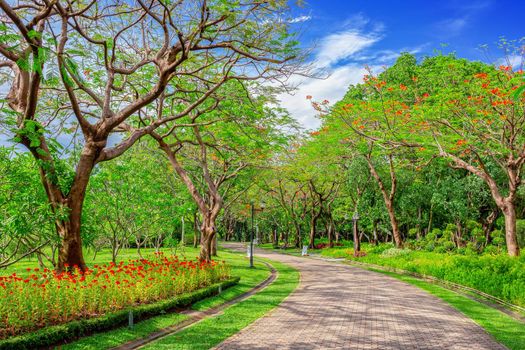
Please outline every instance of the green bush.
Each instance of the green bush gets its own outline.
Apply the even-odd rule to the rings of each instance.
[[[417,237],[419,229],[415,228],[412,228],[408,230],[408,238],[411,239],[415,239]]]
[[[236,277],[229,280],[206,287],[193,292],[184,294],[176,297],[151,304],[140,305],[126,310],[121,310],[117,312],[99,317],[75,321],[64,324],[47,327],[34,332],[10,338],[0,341],[0,350],[21,350],[41,348],[47,348],[53,345],[91,334],[119,327],[127,324],[129,311],[133,312],[134,319],[138,321],[157,315],[176,308],[185,307],[195,302],[214,295],[218,293],[219,287],[226,289],[238,283],[240,278]]]
[[[407,249],[389,248],[381,253],[380,255],[382,258],[399,257],[404,255],[408,255],[411,251],[412,250]]]

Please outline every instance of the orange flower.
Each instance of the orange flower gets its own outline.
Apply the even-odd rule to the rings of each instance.
[[[478,73],[474,75],[475,78],[482,79],[486,79],[488,76],[488,74],[486,73]]]

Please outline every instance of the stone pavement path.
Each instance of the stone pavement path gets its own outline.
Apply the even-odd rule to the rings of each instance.
[[[497,342],[477,324],[441,300],[418,288],[385,275],[334,262],[296,257],[267,251],[257,250],[256,255],[285,263],[297,268],[301,274],[300,286],[278,307],[264,317],[218,345],[217,349],[398,349],[404,350],[417,349],[486,349],[497,350],[506,348]],[[244,249],[242,245],[224,244],[226,248]]]

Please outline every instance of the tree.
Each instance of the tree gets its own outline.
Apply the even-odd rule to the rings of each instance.
[[[121,249],[134,245],[138,254],[142,259],[141,248],[148,246],[158,246],[167,238],[171,236],[176,226],[178,209],[187,198],[185,189],[181,184],[174,190],[169,180],[165,160],[144,141],[141,141],[131,150],[114,161],[101,164],[94,175],[89,185],[86,200],[86,216],[90,218],[90,223],[83,225],[83,233],[84,242],[89,246],[94,246],[97,241],[106,246],[110,245],[112,253],[112,260],[115,262]],[[172,194],[172,190],[177,191],[177,196]]]
[[[73,265],[86,269],[82,252],[81,229],[82,210],[89,180],[96,165],[120,156],[139,139],[164,123],[182,118],[195,109],[226,81],[237,75],[247,79],[269,74],[274,64],[280,66],[293,56],[295,43],[287,33],[286,23],[276,20],[285,8],[285,1],[249,1],[241,3],[218,0],[180,1],[170,3],[138,0],[131,2],[102,3],[94,1],[72,3],[20,1],[15,6],[0,0],[4,21],[0,27],[0,68],[3,80],[10,83],[3,110],[13,128],[14,140],[27,148],[35,159],[41,175],[41,180],[53,213],[62,213],[55,222],[56,231],[62,239],[57,267],[59,271]],[[73,170],[64,173],[57,163],[59,146],[50,133],[50,128],[56,128],[63,136],[67,129],[79,131],[82,148]],[[156,120],[156,107],[151,104],[162,96],[162,104],[178,106],[173,113]],[[208,73],[210,67],[214,68],[213,80]],[[125,137],[113,136],[123,132]],[[111,138],[117,143],[107,142]]]
[[[518,191],[522,181],[521,171],[525,162],[525,120],[524,105],[525,99],[523,93],[514,100],[511,95],[523,84],[522,76],[524,71],[515,71],[509,66],[494,67],[475,62],[470,62],[450,56],[439,56],[425,61],[419,66],[418,75],[419,81],[427,81],[423,86],[417,86],[418,92],[425,88],[427,96],[414,110],[414,128],[422,137],[415,140],[430,152],[449,160],[454,168],[464,169],[483,180],[488,187],[495,203],[504,216],[507,251],[510,256],[518,256],[520,251],[516,236],[516,203]],[[499,181],[500,176],[505,180]],[[429,86],[432,81],[435,85]]]
[[[200,260],[210,261],[213,249],[213,241],[217,232],[216,220],[224,206],[224,200],[232,188],[232,183],[246,168],[260,165],[267,157],[273,147],[278,147],[280,135],[279,127],[285,126],[289,119],[282,115],[280,110],[273,110],[267,106],[268,98],[262,95],[257,98],[250,95],[245,86],[237,81],[223,86],[218,93],[214,102],[209,101],[209,105],[205,105],[203,109],[193,111],[188,117],[185,123],[167,125],[152,134],[173,168],[187,188],[199,210],[202,220],[200,225],[201,241]]]

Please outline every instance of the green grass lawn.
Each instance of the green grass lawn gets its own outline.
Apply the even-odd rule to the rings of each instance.
[[[272,261],[272,265],[278,270],[279,276],[275,282],[257,294],[243,301],[228,308],[220,315],[206,319],[187,328],[178,333],[158,340],[143,349],[190,349],[194,350],[211,348],[247,326],[251,323],[265,314],[278,305],[295,289],[299,282],[299,273],[294,269],[286,265]]]
[[[73,343],[63,346],[62,349],[106,349],[117,346],[126,342],[144,337],[163,328],[179,323],[185,320],[187,316],[175,313],[155,317],[137,324],[133,330],[123,327],[107,332],[96,334],[92,336],[81,339]],[[255,262],[256,269],[250,269],[246,258],[241,254],[236,254],[220,250],[218,259],[225,260],[232,268],[232,275],[241,277],[239,284],[224,291],[221,295],[203,300],[193,305],[192,309],[203,310],[222,304],[251,289],[268,277],[270,272],[267,266],[259,262]],[[198,251],[192,248],[186,248],[186,255],[192,258]],[[287,290],[288,282],[284,282],[281,277],[279,284],[282,287],[277,290]],[[208,335],[211,330],[204,329],[201,334],[198,334],[197,338],[205,338],[204,335]],[[287,277],[287,267],[278,266],[279,270],[284,270],[284,277]],[[130,251],[130,258],[134,258],[133,253]],[[223,314],[230,313],[227,308]],[[267,302],[270,303],[275,300],[272,299]]]

